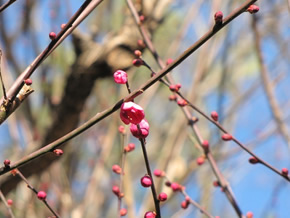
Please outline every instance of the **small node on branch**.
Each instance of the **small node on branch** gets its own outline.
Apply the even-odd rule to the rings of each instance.
[[[125,216],[127,213],[127,209],[123,208],[121,209],[120,210],[120,216]]]
[[[17,169],[14,169],[10,171],[13,176],[14,176],[18,173]]]
[[[47,195],[46,192],[42,191],[39,191],[37,194],[38,199],[41,200],[45,200]]]
[[[222,140],[227,141],[233,140],[232,139],[232,135],[231,135],[227,133],[226,133],[222,135]]]
[[[214,16],[215,24],[218,25],[222,24],[223,20],[223,13],[221,11],[217,11],[219,12],[216,12]]]
[[[142,54],[143,53],[139,50],[135,50],[134,53],[135,57],[137,58],[141,58]]]
[[[282,170],[281,171],[283,176],[288,177],[288,172],[289,172],[287,168],[282,168]]]
[[[259,11],[259,7],[256,5],[250,5],[247,10],[247,12],[251,13],[249,14],[257,13]]]
[[[155,211],[149,211],[144,214],[144,218],[155,218],[156,216],[156,215]]]
[[[49,38],[52,40],[54,40],[56,37],[56,33],[54,32],[50,32],[49,34]]]
[[[211,118],[215,121],[217,122],[219,117],[218,113],[216,111],[212,111],[211,114]]]
[[[163,202],[167,200],[167,194],[163,192],[161,192],[158,197],[158,200]]]
[[[5,162],[3,162],[4,164],[5,169],[6,168],[10,168],[11,161],[7,159],[3,161]]]
[[[29,78],[27,79],[26,80],[25,78],[24,83],[29,86],[32,84],[32,80]]]
[[[152,180],[150,176],[148,175],[146,175],[142,177],[140,181],[142,186],[146,188],[151,187],[152,183]]]
[[[142,49],[146,48],[146,46],[143,40],[139,39],[137,42],[138,47]]]
[[[56,156],[60,156],[63,155],[63,150],[61,149],[57,149],[53,150],[53,152]]]
[[[170,181],[166,181],[165,184],[167,187],[171,187],[171,183],[172,184]]]
[[[139,67],[143,65],[144,64],[143,60],[138,58],[139,59],[134,59],[132,63],[134,66]]]
[[[249,161],[251,164],[255,164],[259,163],[259,160],[258,159],[254,157],[251,157],[250,156]]]

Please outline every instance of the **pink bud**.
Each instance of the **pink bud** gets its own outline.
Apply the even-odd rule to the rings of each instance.
[[[218,113],[216,111],[212,111],[211,114],[211,118],[215,121],[217,122],[218,120]]]
[[[159,194],[158,199],[160,201],[166,201],[167,199],[167,194],[163,192]]]
[[[131,152],[132,151],[135,149],[135,144],[133,143],[129,143],[128,146]]]
[[[141,23],[144,22],[145,18],[145,16],[144,15],[140,15],[139,18],[139,19]]]
[[[154,175],[157,177],[163,177],[165,174],[162,170],[156,169],[154,171]]]
[[[254,157],[250,157],[249,160],[249,161],[251,164],[255,164],[259,163],[259,160]]]
[[[56,156],[60,156],[63,155],[63,150],[61,149],[57,149],[53,150],[53,152]]]
[[[4,167],[10,167],[11,161],[7,159],[5,160],[4,160],[3,164],[4,162]]]
[[[144,187],[146,187],[146,188],[151,186],[152,184],[152,178],[151,180],[150,176],[146,175],[142,177],[140,181],[141,181],[141,185]]]
[[[169,98],[170,101],[175,101],[177,99],[176,95],[170,95]]]
[[[52,41],[53,40],[56,38],[56,33],[52,32],[49,33],[49,37]]]
[[[28,78],[29,79],[25,79],[24,82],[26,85],[30,86],[32,84],[32,80]]]
[[[131,132],[133,136],[140,139],[141,138],[146,138],[149,134],[149,124],[144,118],[139,124],[139,129],[137,125],[133,124],[131,124],[130,129]]]
[[[127,214],[127,210],[124,208],[123,207],[120,211],[120,216],[125,216]]]
[[[120,193],[120,190],[118,186],[113,186],[112,188],[112,192],[117,196],[119,197]]]
[[[247,212],[246,217],[247,218],[253,218],[254,216],[252,212]]]
[[[229,134],[226,133],[222,135],[222,140],[227,141],[228,141],[232,140],[232,136]]]
[[[121,174],[122,170],[120,166],[118,165],[113,165],[112,167],[112,171],[116,173],[117,174]]]
[[[221,24],[223,20],[223,13],[220,11],[219,11],[215,13],[214,18],[216,24]]]
[[[134,66],[138,67],[142,66],[144,62],[143,61],[142,59],[134,59],[132,63]]]
[[[38,199],[43,200],[45,200],[47,195],[46,192],[42,191],[39,191],[37,194]]]
[[[134,54],[137,58],[140,58],[142,56],[142,52],[140,50],[136,50],[135,49]]]
[[[220,185],[219,181],[215,180],[213,183],[214,188],[215,187],[219,187]]]
[[[140,48],[146,48],[146,46],[143,40],[139,40],[138,39],[137,44]]]
[[[259,7],[256,5],[250,5],[247,10],[249,13],[254,14],[252,13],[257,13],[259,11]]]
[[[128,79],[127,73],[125,71],[119,70],[115,72],[113,76],[114,76],[114,81],[118,84],[126,84],[126,83]]]
[[[149,211],[145,213],[144,218],[155,218],[156,217],[156,213],[151,211]]]
[[[177,183],[171,183],[171,187],[174,192],[179,191],[181,190],[181,186]]]
[[[63,23],[62,25],[61,23],[61,29],[64,29],[66,26],[67,25]]]
[[[181,206],[183,209],[187,209],[187,208],[189,204],[189,202],[187,201],[182,201]]]
[[[203,164],[205,160],[204,157],[198,157],[196,160],[196,161],[198,165],[202,165]]]
[[[205,151],[208,151],[209,149],[209,142],[206,140],[205,139],[202,143],[202,145]]]
[[[144,111],[142,107],[138,105],[133,102],[124,102],[121,107],[120,112],[120,117],[123,122],[127,125],[130,123],[138,125],[136,124],[138,124],[144,119],[145,115]]]
[[[283,176],[288,176],[288,169],[286,168],[282,168],[282,172],[281,170]]]
[[[169,87],[170,90],[174,92],[175,90],[175,85],[173,84],[172,83]]]
[[[187,105],[188,104],[186,100],[183,99],[179,99],[177,102],[177,104],[181,107],[183,107]]]
[[[8,199],[7,202],[8,205],[11,206],[13,205],[13,200],[12,199]]]
[[[126,130],[125,132],[125,127],[121,125],[120,125],[118,129],[119,133],[124,134],[125,134]]]
[[[167,58],[166,64],[168,65],[172,63],[173,63],[173,59],[169,58],[168,60]]]

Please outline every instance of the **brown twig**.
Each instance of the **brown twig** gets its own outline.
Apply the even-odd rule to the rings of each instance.
[[[11,208],[7,203],[7,201],[4,195],[0,189],[0,197],[8,211],[10,218],[15,218],[15,217],[11,209]]]
[[[100,4],[103,0],[86,0],[78,10],[71,18],[65,26],[57,35],[55,39],[51,41],[47,47],[43,51],[30,65],[16,80],[8,91],[6,96],[10,99],[14,99],[20,90],[22,86],[24,80],[30,77],[32,74],[39,66],[48,56],[68,35],[88,14],[87,13],[83,13],[87,8],[89,5],[90,7],[89,13],[90,12],[94,9],[93,8]],[[1,106],[3,103],[3,98],[1,98],[0,103]],[[3,120],[0,124],[4,121],[5,120]],[[78,21],[77,23],[76,25],[76,21]]]
[[[243,12],[245,11],[247,7],[256,0],[249,0],[233,12],[227,17],[225,19],[222,25],[218,28],[212,28],[191,46],[185,51],[175,60],[172,63],[161,70],[153,77],[139,87],[141,88],[135,90],[130,94],[125,97],[112,106],[103,111],[98,113],[89,120],[77,128],[55,141],[34,152],[18,161],[12,164],[9,170],[8,169],[0,168],[0,175],[2,175],[13,169],[14,169],[23,165],[31,160],[41,156],[51,151],[66,142],[80,134],[89,128],[110,115],[121,107],[122,103],[126,101],[130,101],[140,95],[146,90],[158,81],[176,67],[189,56],[200,47],[208,40],[220,30],[229,23]]]
[[[15,0],[10,0],[8,1],[0,7],[0,13],[6,9],[8,7],[15,2],[17,1]]]
[[[37,196],[38,192],[28,181],[25,177],[20,171],[16,169],[16,172],[15,173],[26,183],[28,188],[32,190]],[[42,199],[43,202],[46,206],[54,215],[55,216],[57,217],[55,218],[60,218],[60,217],[51,207],[46,200],[47,199]]]
[[[269,77],[267,67],[266,67],[261,49],[261,38],[257,25],[257,19],[254,15],[252,21],[252,26],[254,34],[255,47],[258,59],[259,66],[260,70],[260,74],[263,86],[272,114],[277,126],[279,132],[282,137],[289,147],[290,147],[290,137],[288,133],[289,132],[286,125],[283,121],[283,116],[276,98],[275,97],[274,90]]]

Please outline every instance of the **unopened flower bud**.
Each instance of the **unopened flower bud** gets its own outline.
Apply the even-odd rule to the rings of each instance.
[[[250,5],[247,10],[249,13],[254,14],[252,13],[257,13],[259,11],[259,7],[256,5]]]
[[[159,194],[158,199],[160,201],[166,201],[167,199],[167,194],[163,192]]]
[[[151,186],[152,184],[152,178],[151,180],[150,176],[146,175],[142,177],[140,181],[141,181],[141,185],[144,187],[146,187],[146,188]]]
[[[50,32],[49,34],[49,38],[52,40],[54,40],[56,37],[56,33],[54,32]]]
[[[212,111],[211,114],[211,118],[215,121],[217,122],[218,121],[218,117],[219,117],[217,112],[216,111]]]
[[[227,141],[233,140],[232,139],[232,135],[226,133],[222,135],[222,140]]]
[[[216,24],[221,24],[223,20],[223,13],[220,11],[219,11],[215,13],[214,18]]]
[[[46,192],[42,191],[39,191],[37,194],[38,199],[43,200],[45,200],[47,195]]]

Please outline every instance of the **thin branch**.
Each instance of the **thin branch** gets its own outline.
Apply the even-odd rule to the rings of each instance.
[[[48,56],[72,31],[72,30],[76,28],[78,24],[86,18],[91,11],[103,1],[104,0],[86,0],[65,26],[57,35],[55,39],[51,41],[49,45],[46,48],[30,65],[16,80],[8,91],[7,93],[7,97],[12,100],[14,99],[20,90],[23,84],[23,80],[29,78],[32,74],[39,66]],[[1,98],[0,103],[0,105],[3,105],[3,98]],[[0,124],[4,121],[4,120],[0,122]],[[88,8],[91,10],[86,10]]]
[[[7,201],[4,195],[0,189],[0,197],[4,204],[7,209],[10,216],[10,218],[15,218],[15,217],[11,209],[11,208],[7,203]]]
[[[260,74],[263,86],[270,108],[271,111],[277,126],[279,132],[290,149],[290,138],[286,124],[283,121],[283,116],[276,98],[275,99],[274,89],[271,83],[267,68],[264,62],[263,53],[262,55],[261,46],[261,38],[257,25],[257,19],[254,15],[252,21],[252,26],[254,34],[256,52],[257,54],[260,71]]]
[[[12,164],[9,170],[4,168],[5,167],[0,168],[0,176],[14,169],[23,165],[28,162],[49,152],[80,134],[89,128],[110,115],[121,107],[122,103],[126,101],[130,101],[137,97],[171,71],[176,67],[184,60],[211,38],[214,35],[234,19],[246,10],[247,7],[257,0],[249,0],[233,12],[227,17],[225,19],[222,25],[219,26],[219,28],[212,28],[206,33],[197,41],[185,51],[175,60],[172,63],[161,70],[154,76],[146,82],[138,89],[135,90],[124,98],[119,101],[114,105],[108,108],[102,112],[98,113],[93,117],[82,125],[55,141],[34,152],[18,161]]]
[[[15,0],[10,0],[8,1],[0,7],[0,13],[6,9],[8,7],[15,2],[17,1]]]

